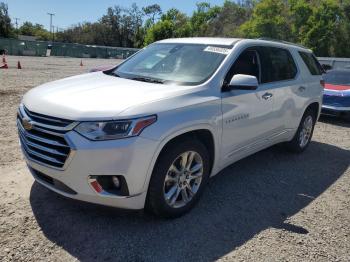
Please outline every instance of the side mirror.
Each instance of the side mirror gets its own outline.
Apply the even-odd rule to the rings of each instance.
[[[233,76],[228,86],[228,89],[231,90],[256,90],[258,87],[258,81],[256,77],[251,75],[239,74],[237,74]]]
[[[324,71],[327,71],[332,69],[332,66],[327,64],[323,64],[321,65]]]

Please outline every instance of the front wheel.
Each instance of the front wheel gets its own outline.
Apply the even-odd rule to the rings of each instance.
[[[295,135],[291,141],[286,143],[288,149],[293,152],[300,153],[304,151],[308,146],[310,143],[313,133],[316,120],[315,112],[309,109],[304,113],[297,131]]]
[[[158,216],[167,217],[178,217],[190,210],[198,200],[209,177],[210,159],[207,149],[200,141],[195,139],[191,140],[180,141],[172,144],[165,149],[160,155],[152,175],[149,187],[147,199],[147,209]]]

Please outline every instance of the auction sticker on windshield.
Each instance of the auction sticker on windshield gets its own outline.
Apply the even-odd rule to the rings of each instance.
[[[209,52],[210,52],[218,53],[226,55],[229,54],[229,53],[231,49],[227,48],[218,47],[212,46],[207,46],[204,50],[204,51]]]

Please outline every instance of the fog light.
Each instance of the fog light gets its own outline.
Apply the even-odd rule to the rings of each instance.
[[[93,190],[97,193],[104,195],[124,196],[128,196],[129,195],[129,191],[126,182],[125,178],[123,176],[109,175],[100,175],[96,176],[89,176],[89,183]]]
[[[119,178],[116,176],[112,176],[112,181],[114,185],[117,189],[119,189],[121,185]]]

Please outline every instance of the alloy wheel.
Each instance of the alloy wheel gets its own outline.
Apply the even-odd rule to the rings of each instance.
[[[313,119],[310,115],[306,117],[303,123],[303,124],[299,137],[299,144],[301,148],[305,147],[308,143],[311,137],[313,126]]]
[[[202,181],[203,171],[203,161],[201,156],[197,152],[193,151],[186,151],[178,156],[173,162],[170,166],[168,170],[165,178],[163,190],[164,194],[164,199],[168,205],[174,208],[180,208],[184,206],[191,201],[198,191],[199,188]]]

